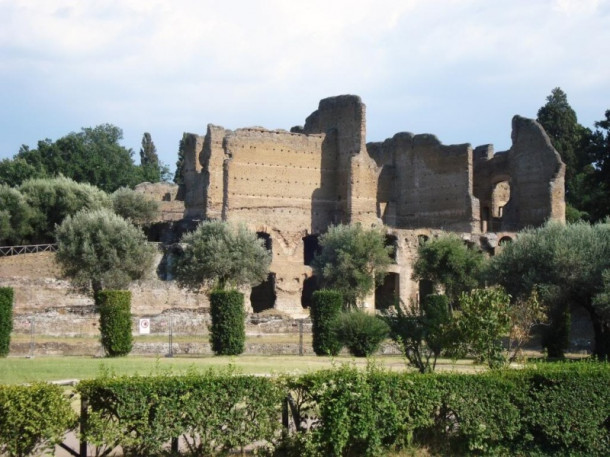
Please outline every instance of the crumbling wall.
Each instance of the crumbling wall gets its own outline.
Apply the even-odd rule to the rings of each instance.
[[[184,182],[184,198],[185,210],[184,217],[188,219],[201,219],[205,218],[206,201],[204,192],[208,185],[209,178],[208,174],[204,170],[203,165],[200,160],[201,153],[203,149],[204,137],[190,133],[184,135],[184,142],[183,146],[184,150],[183,176]]]

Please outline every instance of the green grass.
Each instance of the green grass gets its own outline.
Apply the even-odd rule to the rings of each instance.
[[[262,375],[288,373],[297,374],[327,368],[343,363],[352,363],[365,368],[367,359],[357,359],[347,356],[333,358],[312,356],[272,356],[244,355],[236,357],[220,357],[210,356],[164,358],[136,356],[110,359],[76,356],[50,356],[30,358],[12,357],[0,359],[0,384],[29,383],[27,382],[93,378],[105,374],[128,375],[144,375],[168,373],[183,374],[190,370],[205,370],[209,368],[221,369],[233,365],[241,373]],[[480,371],[485,368],[473,366],[471,361],[459,361],[455,363],[448,360],[442,360],[436,370]],[[378,364],[392,370],[403,370],[407,369],[401,356],[380,356],[373,359]]]

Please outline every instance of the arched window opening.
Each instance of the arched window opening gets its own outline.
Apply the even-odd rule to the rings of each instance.
[[[387,273],[382,284],[375,289],[375,309],[380,310],[385,310],[393,308],[396,303],[397,305],[399,298],[399,286],[400,276],[396,273]]]
[[[277,296],[275,291],[276,277],[275,273],[270,273],[265,281],[258,285],[259,286],[252,287],[250,298],[252,308],[256,314],[265,310],[274,308]]]
[[[385,238],[385,246],[391,248],[388,254],[391,260],[395,263],[396,263],[397,259],[398,241],[397,237],[393,235],[386,235]]]
[[[316,233],[311,235],[308,235],[303,238],[304,246],[304,265],[311,265],[315,255],[320,252],[319,237]]]
[[[312,297],[314,292],[320,289],[316,276],[312,276],[307,278],[303,281],[303,285],[301,297],[301,303],[302,307],[306,309],[311,307]]]
[[[257,232],[257,237],[262,240],[263,240],[264,247],[270,252],[272,252],[272,240],[269,234],[265,232]]]

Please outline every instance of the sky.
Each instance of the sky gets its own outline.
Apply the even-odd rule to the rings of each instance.
[[[591,128],[610,107],[610,0],[314,0],[302,1],[280,0],[0,0],[0,159],[14,156],[22,144],[35,148],[38,141],[47,138],[54,140],[81,129],[109,122],[124,131],[123,145],[134,150],[136,163],[143,133],[150,132],[162,162],[174,167],[182,132],[204,134],[209,123],[232,129],[253,126],[285,129],[302,124],[322,98],[343,94],[358,94],[367,106],[367,141],[382,141],[398,132],[433,133],[445,144],[494,144],[497,152],[510,148],[511,120],[515,114],[533,118],[555,86],[563,89],[581,124]]]

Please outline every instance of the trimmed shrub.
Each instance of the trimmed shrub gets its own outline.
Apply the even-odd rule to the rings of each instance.
[[[102,345],[106,353],[110,357],[125,356],[132,350],[132,333],[131,312],[130,308],[131,302],[131,292],[123,290],[104,290],[96,292],[95,299],[96,306],[100,314],[100,328]]]
[[[167,455],[162,452],[172,438],[182,437],[190,455],[199,456],[225,455],[232,450],[238,450],[247,445],[263,440],[270,443],[277,437],[281,424],[279,420],[283,391],[273,380],[264,377],[235,375],[231,372],[219,372],[209,371],[203,374],[194,373],[184,376],[121,377],[81,381],[76,389],[88,400],[88,418],[85,427],[85,437],[87,441],[110,450],[117,446],[122,446],[125,455]]]
[[[348,348],[351,355],[358,357],[368,357],[377,351],[382,341],[388,337],[389,331],[389,325],[376,316],[362,311],[342,312],[337,320],[336,327],[337,335],[340,342]]]
[[[244,298],[243,294],[235,290],[213,290],[210,295],[211,314],[210,341],[213,350],[216,355],[238,355],[244,352],[245,346],[245,321]]]
[[[2,287],[0,290],[0,357],[5,357],[9,354],[10,346],[10,336],[12,331],[13,321],[13,307],[14,293],[12,288],[8,287]]]
[[[70,402],[60,386],[42,383],[38,383],[27,386],[0,386],[0,454],[12,457],[19,457],[51,451],[55,444],[62,441],[66,432],[75,427],[77,418],[71,407]]]
[[[310,313],[312,324],[313,350],[318,355],[328,355],[335,356],[340,352],[342,345],[338,338],[335,325],[343,307],[343,298],[340,292],[332,290],[320,290],[313,293]]]

